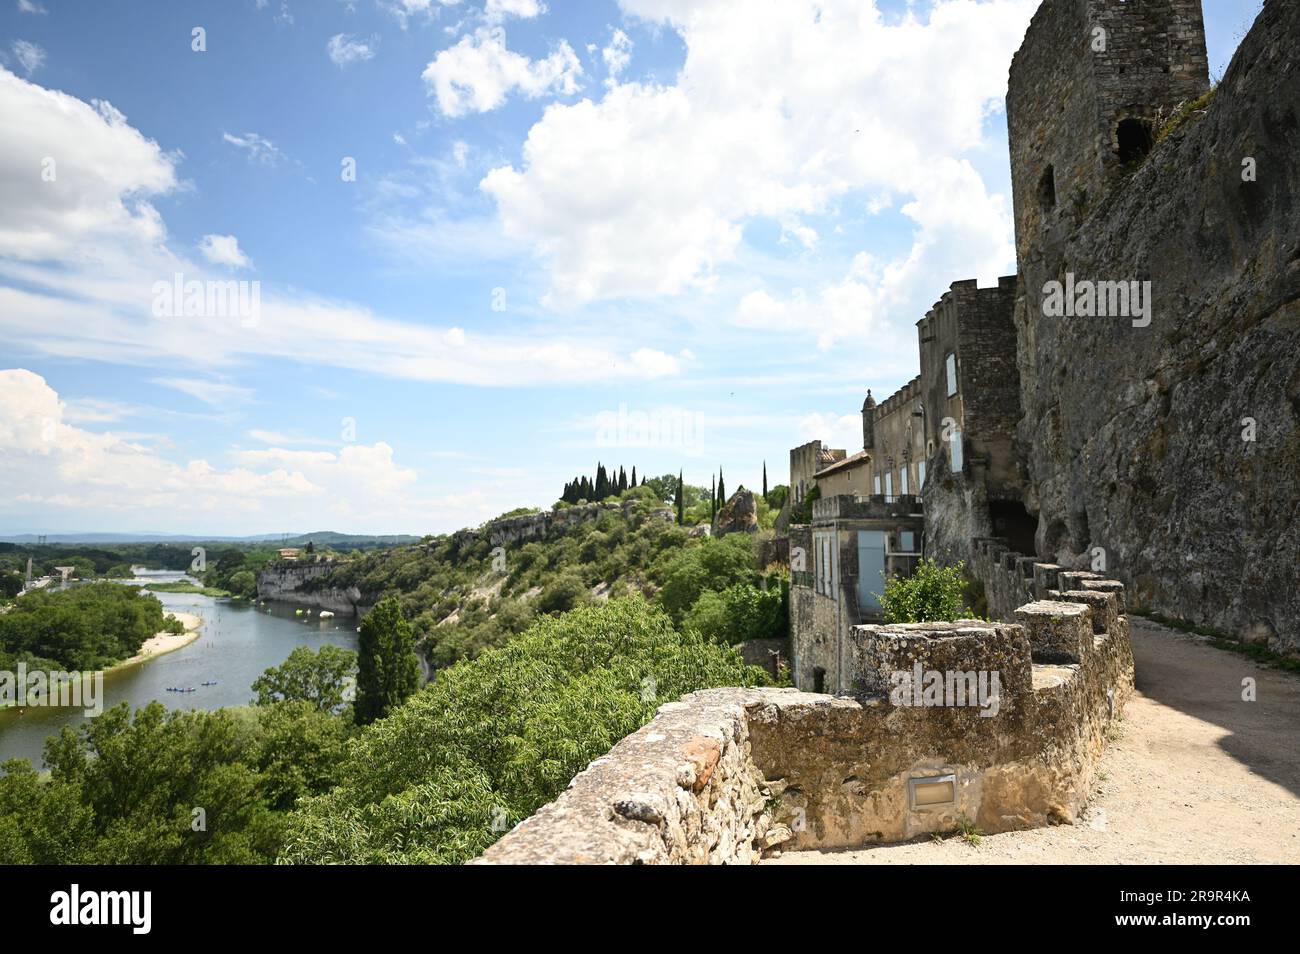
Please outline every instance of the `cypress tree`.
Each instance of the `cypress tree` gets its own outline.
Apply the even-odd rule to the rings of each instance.
[[[356,724],[365,725],[387,715],[419,688],[419,664],[415,652],[411,626],[403,617],[397,597],[388,597],[380,601],[361,623],[358,645],[358,668],[354,712]]]
[[[762,497],[766,503],[768,500],[768,483],[766,471],[766,464],[764,460],[763,464],[762,475]]]
[[[725,505],[727,499],[725,490],[725,486],[721,468],[719,470],[717,486],[717,496],[719,509]]]
[[[635,488],[638,484],[635,464],[632,469],[630,483],[631,487]]]
[[[682,479],[682,471],[679,471],[679,478],[676,490],[675,501],[678,525],[684,525],[684,491]]]

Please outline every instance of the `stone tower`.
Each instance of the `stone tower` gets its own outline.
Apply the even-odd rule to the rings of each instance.
[[[862,407],[863,449],[869,451],[873,448],[874,440],[874,410],[877,406],[869,388]]]
[[[1074,226],[1106,194],[1118,174],[1145,156],[1160,125],[1182,103],[1196,99],[1208,90],[1208,63],[1200,0],[1045,0],[1038,9],[1010,69],[1007,109],[1017,253],[1022,267]]]

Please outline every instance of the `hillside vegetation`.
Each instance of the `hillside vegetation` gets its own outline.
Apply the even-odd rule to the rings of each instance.
[[[785,600],[788,587],[784,571],[766,572],[757,565],[754,537],[739,533],[716,539],[700,536],[653,513],[664,505],[650,486],[628,489],[619,499],[633,502],[626,515],[619,509],[604,510],[597,519],[557,531],[549,538],[495,549],[486,538],[461,535],[431,538],[419,545],[357,555],[311,583],[309,587],[357,587],[363,604],[372,604],[387,596],[396,596],[430,663],[438,668],[505,644],[541,617],[562,613],[583,605],[638,593],[661,606],[675,625],[692,627],[708,638],[733,643],[749,638],[785,636],[786,628]],[[724,617],[724,608],[740,610],[749,622],[739,626]],[[704,607],[695,608],[705,594],[712,594]]]

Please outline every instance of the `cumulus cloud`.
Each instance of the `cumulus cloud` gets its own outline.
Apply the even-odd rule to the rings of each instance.
[[[378,37],[373,35],[367,39],[356,39],[349,35],[341,33],[331,37],[326,46],[328,56],[335,65],[343,68],[353,63],[366,61],[372,59],[375,55],[378,43]]]
[[[620,29],[614,29],[609,44],[600,51],[611,81],[615,79],[626,67],[630,61],[633,43],[626,33]]]
[[[230,450],[228,466],[201,459],[178,460],[145,443],[111,432],[97,433],[78,426],[57,393],[41,376],[24,369],[0,370],[0,480],[7,490],[0,502],[0,520],[22,519],[36,506],[51,518],[66,512],[99,525],[128,521],[135,526],[174,526],[176,513],[229,530],[232,520],[247,519],[249,526],[263,526],[273,518],[278,525],[310,525],[324,516],[345,521],[389,520],[419,521],[418,510],[400,510],[413,504],[409,494],[418,484],[418,472],[397,462],[393,448],[384,442],[350,444],[337,451],[302,451],[273,446],[259,450]]]
[[[252,266],[252,262],[240,248],[236,237],[232,235],[208,234],[203,236],[198,245],[201,254],[211,263],[232,268],[248,268]]]
[[[108,240],[152,245],[161,241],[166,231],[149,198],[171,192],[177,185],[173,158],[129,125],[125,116],[106,101],[94,100],[88,104],[64,93],[44,89],[0,68],[0,111],[5,117],[5,146],[0,153],[0,256],[32,261],[83,257],[91,246]]]
[[[0,151],[0,339],[22,341],[26,350],[50,356],[181,369],[197,380],[210,380],[254,357],[299,362],[323,368],[347,368],[403,379],[509,387],[652,378],[678,373],[678,361],[664,352],[624,344],[612,333],[533,331],[518,325],[496,327],[485,333],[415,321],[396,321],[354,303],[262,283],[257,325],[219,316],[155,317],[153,287],[182,273],[184,280],[224,282],[229,274],[170,250],[162,220],[146,199],[178,188],[173,158],[129,126],[122,114],[107,103],[90,104],[40,87],[0,69],[0,115],[12,120],[5,149]],[[54,180],[42,181],[43,157],[56,158]],[[239,249],[227,242],[225,253]]]
[[[579,79],[583,71],[576,55],[567,42],[561,41],[546,58],[534,60],[508,49],[504,30],[496,27],[479,29],[453,46],[440,51],[422,75],[441,112],[450,117],[490,111],[501,106],[512,92],[518,92],[528,98],[535,98],[550,93],[569,95],[579,90]]]
[[[44,15],[48,13],[47,9],[39,3],[34,0],[17,0],[17,7],[20,12],[38,15]]]
[[[488,20],[492,22],[499,22],[509,17],[515,17],[523,19],[534,18],[546,12],[546,8],[540,0],[486,0],[484,12]]]
[[[550,268],[553,301],[561,303],[631,295],[661,295],[714,287],[720,268],[737,261],[745,223],[769,218],[805,247],[817,241],[803,218],[825,213],[846,197],[888,194],[916,200],[901,208],[918,226],[910,255],[930,260],[949,226],[976,221],[994,202],[979,176],[953,170],[966,153],[983,145],[985,118],[1004,96],[1007,66],[1038,0],[937,0],[924,19],[911,14],[887,20],[873,3],[860,0],[802,0],[760,5],[734,0],[705,4],[664,0],[620,0],[626,13],[679,32],[688,52],[673,84],[614,83],[600,100],[552,105],[528,134],[520,163],[495,167],[482,181],[508,234],[530,243]],[[1006,247],[1005,217],[982,218],[976,247]],[[943,207],[922,197],[935,188],[943,189],[952,203]],[[947,187],[956,180],[969,190],[955,195]]]

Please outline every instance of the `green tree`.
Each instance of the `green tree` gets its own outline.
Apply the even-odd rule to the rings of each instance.
[[[744,665],[734,650],[674,630],[668,618],[641,597],[631,597],[583,607],[561,616],[544,618],[507,645],[451,667],[387,719],[368,727],[349,748],[339,785],[325,795],[299,803],[280,861],[294,863],[461,863],[479,854],[507,828],[556,796],[580,769],[651,718],[658,706],[688,692],[712,686],[765,684],[764,672]]]
[[[766,502],[768,499],[768,482],[766,470],[766,464],[764,460],[762,470],[762,497]]]
[[[278,702],[304,702],[321,712],[336,713],[345,705],[345,690],[356,669],[357,653],[334,645],[324,645],[317,652],[306,646],[296,647],[281,666],[269,668],[252,684],[256,705],[268,706]]]
[[[322,794],[337,784],[349,734],[348,724],[342,719],[330,715],[309,701],[288,701],[259,707],[259,733],[253,760],[261,775],[258,789],[273,809],[288,810],[300,797]]]
[[[683,628],[695,631],[713,641],[733,645],[752,639],[785,638],[788,634],[788,612],[783,592],[779,587],[763,590],[747,582],[729,587],[723,591],[704,591],[684,615]]]
[[[922,559],[911,577],[893,576],[884,581],[884,592],[879,596],[885,621],[895,623],[953,621],[967,616],[964,598],[966,587],[963,562],[951,567],[940,567],[931,559]]]
[[[676,486],[675,501],[676,513],[676,517],[678,525],[682,525],[684,521],[684,490],[682,476],[682,472],[679,471]]]
[[[419,687],[419,669],[411,627],[402,614],[400,605],[396,597],[387,597],[379,602],[362,622],[359,635],[357,689],[354,710],[357,724],[364,725],[386,716]]]

